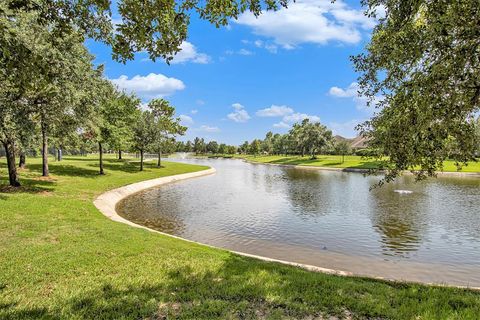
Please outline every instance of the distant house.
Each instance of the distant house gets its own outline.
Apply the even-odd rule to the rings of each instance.
[[[356,138],[351,138],[351,139],[343,137],[339,135],[334,136],[334,138],[335,142],[345,141],[349,142],[351,149],[355,151],[368,148],[368,139],[364,137],[360,136],[354,137]]]

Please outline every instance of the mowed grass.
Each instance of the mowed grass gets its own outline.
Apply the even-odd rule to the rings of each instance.
[[[97,160],[93,157],[79,157],[51,163],[51,179],[40,179],[40,160],[28,159],[28,170],[21,171],[23,187],[17,191],[6,187],[6,171],[4,159],[0,159],[0,319],[304,319],[320,319],[320,316],[333,315],[355,318],[392,319],[477,319],[480,314],[480,292],[470,290],[386,282],[354,277],[342,277],[309,272],[296,268],[257,260],[171,238],[111,221],[100,213],[91,202],[95,197],[106,190],[141,180],[204,169],[205,167],[164,162],[165,167],[158,169],[148,164],[144,172],[138,172],[138,163],[107,158],[105,166],[107,175],[97,175]]]
[[[300,156],[281,156],[277,155],[271,156],[257,156],[250,155],[243,157],[247,160],[255,162],[289,165],[314,166],[330,168],[344,168],[367,169],[374,169],[381,168],[381,162],[359,156],[352,156],[354,155],[345,156],[344,162],[342,162],[342,156],[334,155],[321,155],[317,156],[317,159],[313,159],[309,156],[302,157]],[[460,171],[453,161],[445,161],[443,171],[450,172],[454,172],[458,171],[463,172],[480,172],[480,162],[470,162],[467,166],[463,166]]]

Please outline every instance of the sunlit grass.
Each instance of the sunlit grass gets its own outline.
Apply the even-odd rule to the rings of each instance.
[[[244,157],[246,160],[263,163],[284,164],[292,165],[313,166],[332,168],[342,168],[365,169],[372,169],[381,168],[382,166],[381,162],[359,156],[347,155],[342,161],[342,156],[338,155],[318,155],[316,159],[312,159],[308,156],[303,157],[299,156],[284,156],[276,155],[272,156],[256,155],[258,156],[249,155]],[[458,171],[463,172],[480,172],[480,162],[470,162],[467,166],[463,166],[460,171],[453,161],[445,161],[443,171],[448,172],[454,172]]]
[[[311,319],[322,314],[346,315],[351,313],[356,317],[403,319],[477,319],[480,312],[480,293],[466,290],[392,283],[359,278],[340,277],[309,272],[295,268],[238,256],[225,251],[204,247],[114,222],[103,216],[93,205],[93,199],[106,190],[137,181],[163,176],[200,170],[206,167],[164,162],[165,167],[158,169],[149,163],[144,172],[138,172],[138,164],[107,157],[105,165],[106,176],[97,175],[97,158],[77,157],[51,163],[52,178],[46,179],[40,178],[40,160],[28,159],[28,170],[20,171],[23,188],[15,190],[6,187],[6,170],[3,158],[0,163],[0,319],[7,319],[229,319],[283,318],[298,319]]]

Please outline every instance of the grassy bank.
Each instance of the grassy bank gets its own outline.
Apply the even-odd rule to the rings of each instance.
[[[303,157],[299,156],[258,156],[249,155],[242,157],[247,160],[255,162],[263,163],[282,164],[291,165],[314,166],[332,168],[345,168],[368,169],[375,169],[379,167],[380,163],[373,160],[366,159],[360,156],[345,156],[344,162],[342,162],[342,156],[334,155],[319,155],[316,159],[312,159],[308,156]],[[480,162],[472,162],[460,170],[462,172],[480,172]],[[444,171],[449,172],[454,172],[458,171],[453,161],[446,161],[444,164]]]
[[[96,159],[78,157],[51,164],[52,179],[40,179],[40,160],[29,160],[28,169],[21,172],[23,187],[15,192],[6,187],[6,171],[4,159],[0,160],[0,265],[0,319],[172,319],[218,319],[273,318],[312,319],[326,314],[341,315],[363,318],[420,319],[477,319],[480,312],[480,293],[467,290],[392,283],[359,278],[348,278],[307,272],[296,268],[256,260],[182,241],[110,221],[96,210],[92,202],[97,195],[109,189],[141,180],[198,170],[203,167],[165,162],[165,168],[157,169],[147,165],[145,172],[138,172],[138,164],[107,158],[105,166],[106,176],[97,176]]]

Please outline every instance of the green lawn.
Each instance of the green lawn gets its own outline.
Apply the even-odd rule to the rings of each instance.
[[[107,175],[97,176],[97,160],[92,157],[67,158],[59,163],[51,162],[52,179],[40,179],[40,160],[29,158],[29,169],[21,172],[23,188],[15,192],[6,187],[6,171],[4,159],[0,160],[0,319],[207,319],[250,319],[263,318],[318,319],[321,314],[351,315],[356,318],[427,319],[477,319],[480,312],[480,293],[467,290],[385,282],[353,277],[341,277],[309,272],[300,269],[238,256],[222,250],[208,248],[111,221],[98,212],[92,202],[97,195],[109,189],[137,181],[168,175],[198,170],[204,167],[165,162],[165,168],[157,169],[147,165],[145,172],[137,172],[138,164],[107,158],[105,166]]]
[[[342,164],[342,156],[332,155],[319,155],[316,159],[312,159],[308,156],[303,157],[299,156],[255,156],[249,155],[242,157],[247,160],[255,162],[266,163],[310,166],[312,166],[335,168],[346,168],[369,169],[377,169],[380,163],[377,161],[366,159],[360,156],[345,156],[345,160]],[[472,162],[465,166],[461,170],[461,172],[480,172],[480,162]],[[453,161],[446,161],[444,164],[444,171],[451,172],[458,171]]]

